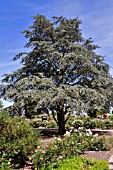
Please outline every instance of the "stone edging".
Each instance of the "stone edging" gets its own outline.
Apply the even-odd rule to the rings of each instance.
[[[113,170],[113,154],[109,159],[108,163],[109,165],[109,170]]]

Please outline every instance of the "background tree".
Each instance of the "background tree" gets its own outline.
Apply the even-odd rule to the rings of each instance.
[[[0,109],[3,108],[3,104],[1,100],[0,101]]]
[[[3,103],[0,97],[0,111],[3,107]],[[3,91],[4,85],[0,84],[0,92]],[[1,94],[0,96],[1,98]]]
[[[95,51],[98,47],[97,45],[94,45],[92,39],[85,40],[82,36],[81,31],[79,27],[82,22],[77,18],[73,19],[69,19],[62,17],[53,17],[53,21],[48,20],[45,16],[41,15],[35,15],[33,25],[23,32],[25,36],[28,40],[25,47],[30,49],[28,53],[23,52],[18,54],[14,57],[14,60],[21,59],[22,67],[16,71],[11,74],[6,74],[3,80],[7,85],[2,92],[5,99],[13,100],[14,104],[12,107],[12,114],[16,114],[23,110],[26,112],[27,107],[31,108],[31,111],[37,111],[37,109],[45,108],[50,111],[51,111],[54,118],[59,127],[59,134],[65,134],[65,125],[71,113],[76,110],[83,111],[83,110],[87,111],[91,106],[92,109],[100,109],[104,107],[109,97],[110,100],[112,80],[109,74],[109,66],[104,61],[104,57],[100,55],[97,55]]]

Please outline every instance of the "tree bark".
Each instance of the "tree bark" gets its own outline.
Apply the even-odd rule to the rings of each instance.
[[[28,107],[26,104],[24,108],[25,112],[25,116],[29,119],[31,119],[31,116],[29,107]]]
[[[66,131],[65,128],[65,117],[64,110],[64,106],[58,106],[57,109],[57,117],[59,129],[58,130],[58,134],[60,135],[64,135]]]

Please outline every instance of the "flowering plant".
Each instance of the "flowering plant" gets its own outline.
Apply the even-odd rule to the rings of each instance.
[[[62,160],[66,158],[69,158],[83,154],[85,151],[90,150],[106,150],[107,148],[106,144],[105,143],[105,139],[102,137],[98,137],[98,135],[93,135],[90,129],[85,129],[82,127],[80,127],[77,132],[78,133],[72,133],[68,131],[67,131],[63,137],[55,137],[53,143],[49,144],[45,150],[41,148],[38,150],[34,156],[34,166],[35,168],[40,167],[45,167],[45,170],[51,164],[56,162],[57,161]]]
[[[23,165],[27,159],[30,154],[34,151],[37,146],[38,142],[38,136],[31,128],[28,123],[26,123],[25,119],[21,118],[16,118],[18,117],[13,118],[9,117],[10,116],[4,113],[2,114],[1,112],[0,117],[0,159],[0,166],[3,168],[0,168],[1,169],[3,169],[4,166],[6,170],[7,169],[11,167],[13,166],[14,168],[18,166],[18,167]],[[7,168],[6,167],[7,165]]]

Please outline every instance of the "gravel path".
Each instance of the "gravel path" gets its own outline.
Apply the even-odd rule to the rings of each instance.
[[[109,151],[86,151],[85,154],[81,155],[84,157],[89,158],[94,158],[96,160],[104,160],[109,161],[110,158],[113,154],[113,149]]]

